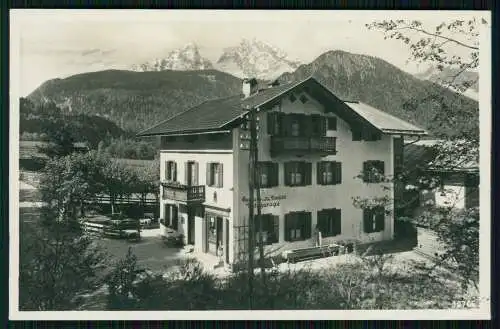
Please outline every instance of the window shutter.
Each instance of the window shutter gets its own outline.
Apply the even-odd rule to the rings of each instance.
[[[341,162],[335,162],[334,165],[334,171],[335,179],[334,183],[337,184],[341,184],[342,180],[342,167]]]
[[[284,136],[284,116],[282,112],[276,112],[275,120],[276,120],[278,124],[278,131],[274,132],[279,136]]]
[[[370,165],[370,161],[366,161],[364,162],[363,163],[363,182],[369,182],[369,175]]]
[[[178,208],[176,206],[172,206],[172,223],[173,229],[177,230],[178,228]]]
[[[372,231],[371,213],[371,211],[367,209],[363,209],[363,218],[364,232],[367,233],[371,233]]]
[[[302,133],[302,136],[312,136],[315,129],[314,128],[312,116],[307,115],[303,115],[300,120]]]
[[[198,162],[194,162],[193,164],[194,170],[193,168],[194,175],[193,173],[194,177],[192,178],[193,182],[193,185],[199,185],[199,167]]]
[[[219,165],[218,183],[218,187],[223,187],[223,165],[221,162]]]
[[[304,176],[305,180],[305,185],[311,185],[312,183],[312,163],[308,162],[304,162],[306,163],[303,163]]]
[[[378,168],[380,172],[381,175],[385,175],[385,165],[384,161],[378,161]]]
[[[279,242],[279,216],[275,215],[276,216],[272,216],[272,220],[273,228],[272,227],[274,234],[274,240],[273,238],[272,242]]]
[[[320,118],[320,130],[319,135],[322,136],[326,136],[327,122],[327,121],[326,117],[322,116]]]
[[[288,213],[290,214],[285,214],[284,218],[285,230],[285,241],[290,241],[290,223],[292,215],[292,214]]]
[[[376,214],[376,225],[377,231],[383,231],[385,228],[385,216],[383,208],[382,210],[381,208],[381,212]]]
[[[211,186],[212,185],[211,176],[211,164],[209,161],[206,165],[206,184],[207,186]]]
[[[168,180],[169,178],[169,161],[166,161],[165,163],[164,174],[165,180]]]
[[[175,162],[172,163],[173,169],[173,177],[170,178],[174,181],[177,181],[177,163]]]
[[[268,112],[267,115],[267,133],[270,135],[274,135],[277,133],[273,130],[275,129],[276,117],[276,112]]]
[[[290,186],[291,184],[290,178],[291,170],[291,163],[289,162],[285,162],[284,165],[284,181],[286,186]]]
[[[302,215],[303,222],[304,228],[304,235],[305,239],[311,238],[311,228],[312,224],[311,217],[311,213],[309,212],[303,212]]]
[[[314,136],[320,136],[321,132],[320,128],[321,120],[321,116],[316,114],[311,116],[311,124],[312,130],[311,135]]]
[[[187,185],[191,185],[192,181],[189,180],[189,163],[187,162],[184,163],[185,174],[184,178],[185,180],[185,184]]]
[[[279,163],[271,163],[270,169],[271,177],[270,176],[271,187],[278,186],[279,184]]]
[[[320,232],[324,235],[325,231],[324,220],[324,211],[318,211],[317,214],[317,226]]]
[[[318,162],[317,163],[317,184],[319,185],[323,185],[322,172],[323,174],[324,168],[324,163],[320,161]]]
[[[334,221],[335,235],[341,234],[341,209],[334,209]]]

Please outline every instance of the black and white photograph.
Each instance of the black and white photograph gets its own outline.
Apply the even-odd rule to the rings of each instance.
[[[10,120],[9,295],[11,320],[319,319],[490,319],[490,261],[491,17],[488,11],[400,11],[130,10],[20,10],[10,10]]]

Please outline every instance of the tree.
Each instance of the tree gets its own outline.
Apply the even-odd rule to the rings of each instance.
[[[79,305],[78,295],[95,290],[100,284],[99,274],[105,264],[106,256],[101,250],[97,248],[87,236],[76,233],[75,227],[69,222],[58,222],[54,220],[45,220],[41,225],[30,223],[22,223],[20,229],[19,301],[20,309],[28,311],[67,310],[75,309]]]
[[[479,32],[481,25],[489,24],[483,19],[472,18],[468,20],[455,20],[441,23],[433,28],[426,28],[421,21],[389,20],[377,21],[367,24],[367,28],[381,31],[385,34],[384,38],[400,40],[409,47],[411,52],[410,59],[418,63],[431,64],[437,71],[446,73],[437,82],[457,92],[462,93],[478,82],[476,77],[467,78],[466,72],[477,69],[479,62]],[[444,95],[438,89],[430,87],[426,89],[426,94],[411,100],[405,105],[416,110],[417,104],[425,100],[434,100],[441,109],[435,112],[434,122],[447,122],[454,126],[459,122],[453,104],[449,105],[444,101]],[[478,126],[473,129],[467,129],[460,127],[457,137],[468,140],[477,145],[479,141]],[[461,119],[467,120],[467,117]]]
[[[449,73],[437,82],[458,93],[462,93],[477,82],[477,77],[469,77],[463,73],[477,69],[479,62],[479,28],[489,23],[482,19],[473,18],[468,20],[455,20],[441,23],[433,28],[425,27],[421,21],[390,20],[378,21],[366,25],[370,29],[375,29],[383,32],[386,38],[399,40],[408,45],[411,52],[410,59],[418,63],[430,64],[440,72]],[[437,89],[429,88],[424,95],[409,101],[407,105],[411,107],[426,99],[434,100],[439,106],[432,121],[439,122],[445,120],[456,127],[457,135],[433,146],[433,156],[415,175],[415,168],[409,168],[398,177],[389,178],[394,182],[401,181],[418,195],[419,191],[436,189],[442,179],[440,173],[460,170],[465,163],[479,163],[479,121],[472,130],[456,124],[462,120],[466,122],[469,118],[458,118],[453,106],[446,105]],[[413,219],[415,223],[426,225],[436,232],[440,241],[445,244],[445,251],[438,263],[453,261],[457,266],[462,281],[466,284],[471,282],[477,287],[478,276],[479,238],[479,218],[478,211],[473,209],[458,211],[452,207],[438,207],[431,205],[423,215]]]
[[[62,157],[53,159],[48,161],[44,169],[40,184],[40,190],[42,195],[42,199],[47,205],[45,211],[50,211],[55,218],[68,219],[76,220],[78,213],[76,209],[80,207],[80,215],[84,215],[85,201],[94,197],[103,187],[100,177],[100,172],[102,164],[98,160],[97,152],[90,152],[85,154],[75,153]]]
[[[145,208],[147,196],[149,194],[154,194],[157,203],[159,203],[159,188],[160,176],[159,161],[155,160],[153,163],[144,168],[141,168],[137,170],[135,175],[137,179],[136,185],[136,189],[140,192],[143,209]]]
[[[113,270],[106,279],[106,282],[108,286],[107,309],[114,310],[119,310],[130,309],[136,307],[136,298],[134,292],[135,289],[134,284],[138,276],[138,274],[141,269],[137,263],[137,257],[132,252],[131,246],[129,248],[125,257],[125,258],[118,261]]]
[[[103,192],[109,194],[112,213],[115,213],[116,203],[119,200],[135,192],[137,180],[136,173],[128,167],[116,160],[100,154],[99,161],[101,170],[100,173],[101,180],[103,184]]]
[[[38,146],[39,151],[45,154],[50,158],[65,156],[72,153],[74,151],[74,147],[75,139],[72,132],[68,122],[64,120],[58,120],[52,125],[44,126],[43,131],[47,136],[48,142],[45,146]]]

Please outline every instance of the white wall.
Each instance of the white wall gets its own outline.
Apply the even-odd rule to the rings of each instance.
[[[438,189],[434,190],[436,206],[447,207],[453,207],[461,209],[465,208],[465,186],[444,185],[442,190]]]
[[[167,161],[175,161],[177,164],[177,181],[182,184],[186,184],[185,170],[185,166],[188,161],[196,161],[198,164],[198,185],[206,185],[206,165],[210,162],[218,162],[223,164],[223,188],[205,186],[205,204],[222,208],[233,208],[233,156],[232,151],[205,150],[184,152],[168,151],[160,150],[160,179],[165,180],[165,166]],[[201,234],[200,224],[201,218],[195,216],[195,245],[200,241],[198,236]],[[179,222],[178,231],[187,237],[187,216],[183,215],[184,220]],[[160,213],[160,217],[164,218],[164,205],[167,201],[163,200],[160,194],[161,200]],[[216,201],[214,198],[214,192],[217,196]]]
[[[356,196],[369,197],[388,195],[393,199],[393,190],[385,191],[380,184],[365,184],[359,178],[353,178],[362,172],[363,161],[370,160],[381,160],[385,162],[385,175],[392,175],[393,169],[392,136],[382,135],[382,140],[370,142],[360,141],[353,141],[350,129],[346,122],[337,117],[337,131],[327,131],[327,136],[337,137],[337,154],[325,157],[313,156],[302,157],[288,156],[270,157],[270,137],[267,133],[267,115],[265,111],[259,114],[260,127],[259,132],[259,161],[271,161],[279,163],[279,186],[274,188],[261,189],[262,198],[272,195],[285,195],[286,199],[280,201],[279,206],[263,208],[261,213],[268,213],[280,216],[280,243],[265,247],[269,250],[278,249],[280,251],[306,244],[311,242],[304,242],[284,243],[284,214],[294,211],[310,211],[312,215],[312,228],[317,222],[317,211],[326,208],[340,208],[342,218],[341,235],[324,240],[325,243],[336,240],[353,239],[364,241],[375,241],[385,239],[391,239],[393,235],[393,215],[386,216],[385,231],[368,234],[363,232],[362,219],[362,210],[354,207],[351,199]],[[235,213],[238,223],[243,222],[248,216],[248,207],[242,201],[243,196],[248,197],[248,151],[235,151],[235,163],[239,163],[237,180],[239,188],[235,193]],[[284,187],[284,162],[292,160],[312,162],[312,185],[301,187]],[[325,160],[338,161],[342,162],[342,184],[329,186],[317,185],[316,180],[316,162]],[[283,101],[281,110],[286,113],[324,113],[323,106],[311,99],[304,104],[298,98],[293,104],[286,97]]]

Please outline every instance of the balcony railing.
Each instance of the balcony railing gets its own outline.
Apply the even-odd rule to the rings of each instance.
[[[173,200],[187,202],[205,202],[205,185],[192,186],[181,184],[174,182],[162,182],[163,194],[163,199]]]
[[[336,137],[302,137],[280,136],[271,136],[271,155],[274,156],[282,154],[309,154],[313,153],[326,154],[336,154]]]

